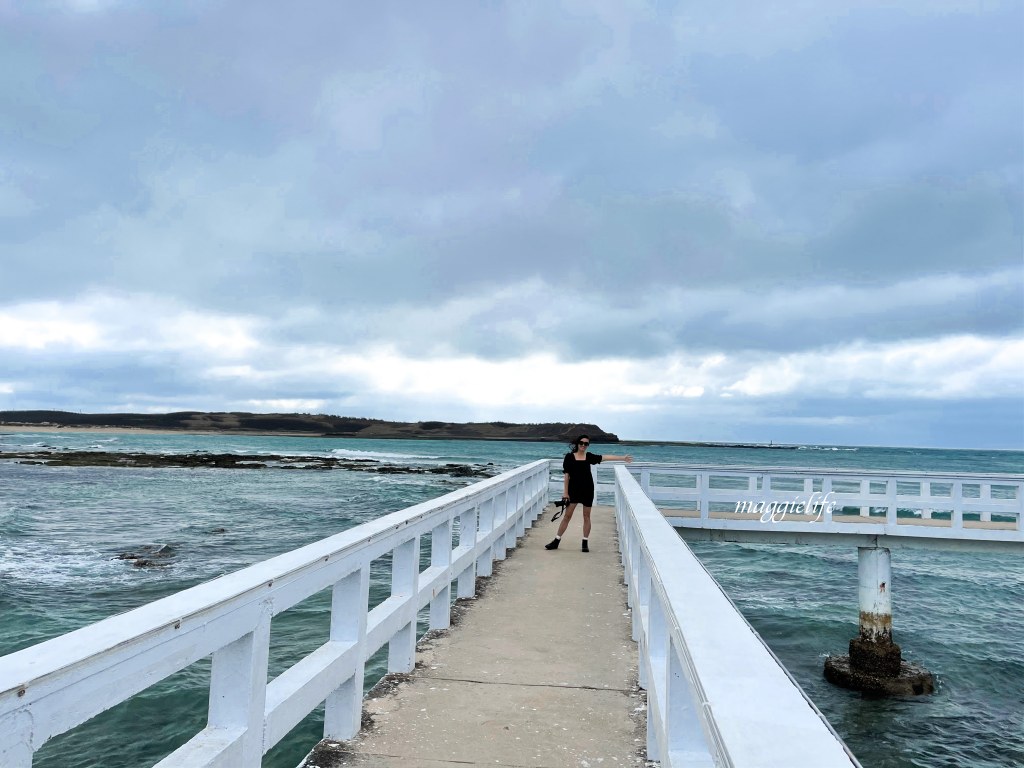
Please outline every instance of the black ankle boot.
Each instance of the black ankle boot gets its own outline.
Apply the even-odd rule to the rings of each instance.
[[[550,550],[554,550],[558,548],[560,541],[557,537],[549,543],[545,545],[545,549]]]
[[[589,552],[588,541],[583,539],[582,544],[582,552],[586,552],[585,553]]]

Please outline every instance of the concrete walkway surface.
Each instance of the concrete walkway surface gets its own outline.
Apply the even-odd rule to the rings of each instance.
[[[310,757],[307,768],[347,765],[405,768],[443,768],[449,766],[484,766],[536,768],[644,766],[646,712],[643,694],[637,688],[637,645],[633,643],[612,508],[594,507],[590,554],[581,552],[582,513],[578,508],[558,551],[544,550],[557,528],[550,506],[504,562],[495,562],[495,576],[477,581],[478,598],[457,604],[452,628],[421,644],[415,672],[397,685],[382,684],[364,703],[364,731],[329,757],[330,749]]]

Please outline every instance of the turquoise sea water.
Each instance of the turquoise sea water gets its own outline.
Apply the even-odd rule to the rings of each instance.
[[[0,435],[0,655],[6,654],[470,483],[443,475],[384,475],[351,471],[77,468],[32,466],[2,461],[2,451],[27,448],[150,451],[325,454],[420,466],[454,463],[494,464],[499,471],[539,458],[559,458],[564,447],[550,444],[461,441],[370,441],[303,438],[26,432]],[[866,766],[873,768],[964,766],[988,768],[1024,765],[1024,559],[1019,555],[902,551],[893,553],[895,632],[907,658],[924,664],[938,675],[940,689],[934,696],[910,700],[875,701],[830,687],[820,675],[824,654],[842,652],[856,631],[856,551],[850,547],[701,544],[692,547]],[[199,663],[51,743],[37,755],[36,768],[64,766],[70,753],[81,768],[152,765],[204,726],[208,665]],[[810,447],[794,450],[629,446],[636,459],[737,465],[839,467],[886,470],[1022,472],[1024,452]],[[276,618],[272,637],[271,676],[321,644],[327,632],[326,602],[319,595]],[[263,760],[267,768],[293,768],[319,737],[322,721],[315,712]],[[168,544],[176,551],[171,566],[155,570],[136,569],[112,557],[145,544]]]

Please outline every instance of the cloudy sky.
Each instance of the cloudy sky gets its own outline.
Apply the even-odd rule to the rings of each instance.
[[[151,2],[0,0],[0,409],[302,411],[405,420],[587,421],[630,438],[1024,448],[1024,3],[993,0],[698,0],[694,2]]]

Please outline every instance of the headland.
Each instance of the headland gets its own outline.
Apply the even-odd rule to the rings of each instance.
[[[289,435],[332,438],[501,440],[547,442],[567,442],[584,432],[598,443],[618,443],[620,438],[593,424],[571,423],[547,423],[519,424],[499,421],[471,423],[458,423],[438,421],[398,422],[375,419],[318,414],[259,414],[240,412],[211,412],[187,411],[161,414],[107,413],[92,414],[61,411],[40,410],[36,411],[0,411],[0,431],[31,430],[89,429],[99,431],[134,431],[237,434]]]

